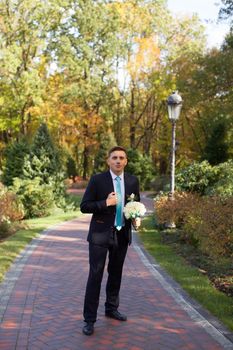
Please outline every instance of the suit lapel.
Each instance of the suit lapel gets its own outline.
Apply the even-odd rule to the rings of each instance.
[[[124,173],[124,177],[125,191],[125,204],[127,203],[129,194],[128,191],[129,193],[129,177],[127,173]]]
[[[108,171],[105,173],[106,175],[105,177],[106,183],[104,184],[105,186],[109,191],[109,193],[114,192],[114,188],[112,178],[110,171]]]

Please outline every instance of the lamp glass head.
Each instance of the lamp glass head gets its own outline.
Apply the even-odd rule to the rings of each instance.
[[[181,110],[182,106],[182,102],[183,102],[181,97],[177,92],[173,92],[168,98],[167,100],[168,110],[168,115],[170,120],[175,121],[179,119],[179,117]]]

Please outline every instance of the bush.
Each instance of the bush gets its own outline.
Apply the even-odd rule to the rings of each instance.
[[[14,225],[13,223],[17,222],[22,219],[23,219],[24,215],[24,209],[22,205],[17,197],[15,193],[8,191],[7,188],[0,184],[0,200],[1,204],[0,209],[0,238],[3,238],[14,232]]]
[[[0,222],[5,222],[3,221],[11,222],[21,220],[24,216],[24,209],[15,193],[12,192],[7,190],[7,188],[0,184],[0,200],[1,204],[0,209]]]
[[[209,195],[218,195],[224,197],[228,197],[233,196],[233,160],[228,160],[230,161],[221,164],[216,167],[217,168],[218,176],[217,181],[211,186],[207,187],[205,193]]]
[[[191,165],[179,172],[176,176],[176,185],[177,189],[181,191],[196,192],[204,195],[207,188],[212,186],[216,182],[218,178],[219,169],[210,165],[207,161],[200,162],[202,163],[195,162]]]
[[[228,162],[222,163],[216,166],[212,166],[206,161],[199,163],[196,162],[179,172],[176,177],[176,185],[177,189],[181,191],[196,192],[202,195],[218,195],[224,197],[229,197],[233,195],[233,161],[229,160]]]
[[[181,229],[179,233],[180,235],[180,239],[184,241],[193,245],[197,245],[197,241],[192,230],[189,230],[188,233],[182,229],[189,219],[189,222],[195,222],[199,216],[196,209],[200,207],[200,203],[201,199],[199,195],[194,193],[176,192],[172,201],[168,195],[162,194],[156,197],[155,204],[157,222],[161,225],[164,225],[171,222],[175,223],[176,227]]]
[[[40,178],[29,179],[25,179],[15,178],[14,183],[12,187],[13,190],[17,195],[24,207],[25,213],[25,217],[28,218],[37,217],[41,217],[46,216],[50,214],[54,205],[54,198],[52,186],[48,184],[40,184]]]
[[[175,192],[173,200],[166,194],[160,193],[160,195],[156,196],[155,201],[156,216],[159,224],[164,224],[169,221],[170,222],[175,222],[176,226],[180,227],[184,224],[185,218],[189,215],[193,208],[197,203],[199,196],[195,194],[182,192]]]
[[[50,182],[51,178],[50,169],[51,165],[50,160],[46,155],[42,155],[39,159],[36,155],[28,155],[25,157],[23,171],[20,177],[20,178],[25,179],[29,179],[31,180],[35,178],[40,178],[40,182],[48,184]]]
[[[218,256],[233,257],[233,217],[232,213],[233,203],[233,197],[228,198],[224,199],[217,197],[204,197],[202,199],[203,203],[201,211],[199,208],[200,221],[199,219],[192,228],[199,243],[200,248],[203,253],[208,255],[214,259],[218,258]],[[183,228],[186,230],[191,228],[186,226]]]
[[[226,198],[216,197],[204,197],[197,194],[189,193],[176,193],[173,201],[169,200],[167,196],[161,196],[156,199],[156,216],[160,224],[169,221],[173,221],[180,229],[179,233],[181,239],[188,243],[196,246],[205,254],[214,259],[223,256],[231,258],[233,255],[233,217],[232,213],[233,203],[233,197]]]

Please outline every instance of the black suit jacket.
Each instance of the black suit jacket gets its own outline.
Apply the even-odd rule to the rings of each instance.
[[[109,171],[92,176],[89,182],[80,205],[81,212],[86,213],[93,213],[90,225],[87,240],[91,243],[102,245],[105,245],[109,239],[114,227],[115,216],[116,212],[116,206],[111,206],[107,207],[106,203],[106,199],[109,194],[114,191],[114,187],[110,171]],[[140,200],[139,187],[139,183],[137,177],[126,173],[124,173],[125,193],[125,205],[129,196],[133,193],[135,194],[135,200]],[[124,233],[129,244],[131,243],[131,220],[125,219]]]

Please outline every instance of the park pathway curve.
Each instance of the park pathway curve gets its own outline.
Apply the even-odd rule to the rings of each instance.
[[[34,240],[20,256],[7,274],[5,280],[0,286],[0,350],[113,350],[210,350],[233,349],[232,334],[228,332],[219,324],[206,318],[198,305],[189,300],[179,287],[144,251],[135,236],[133,244],[129,248],[125,264],[121,292],[120,311],[127,314],[128,322],[120,322],[105,318],[103,305],[104,301],[106,272],[103,283],[99,310],[94,335],[89,337],[82,334],[83,319],[82,311],[85,287],[88,271],[88,246],[86,239],[90,216],[84,215],[79,218],[63,223],[44,232],[39,238]],[[150,211],[153,209],[152,201],[142,194],[142,199]]]

